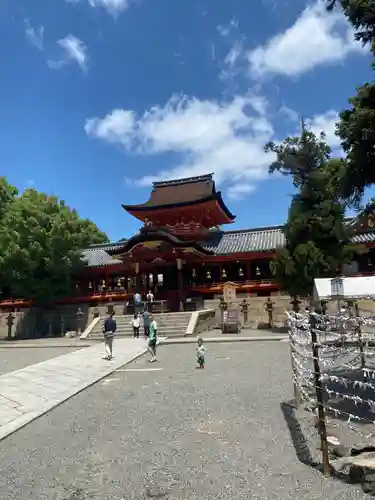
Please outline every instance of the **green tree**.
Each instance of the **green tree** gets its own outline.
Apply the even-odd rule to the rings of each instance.
[[[368,82],[358,88],[355,96],[349,98],[349,107],[341,112],[337,129],[337,133],[340,138],[347,157],[345,173],[342,180],[342,190],[343,196],[351,201],[354,205],[359,206],[361,200],[366,187],[375,183],[375,86],[373,82]],[[375,53],[375,6],[373,0],[327,0],[328,11],[340,7],[355,31],[355,39],[365,46],[369,46],[374,57]],[[372,65],[374,70],[375,61],[373,60]]]
[[[33,299],[37,304],[41,305],[72,293],[72,277],[83,270],[85,265],[81,258],[81,251],[89,245],[108,241],[107,236],[103,233],[90,221],[81,219],[75,210],[71,210],[64,202],[53,196],[48,196],[33,189],[27,189],[19,196],[15,196],[0,221],[0,282],[3,289],[10,290],[14,296]]]
[[[292,178],[298,193],[293,196],[284,233],[286,240],[286,246],[278,251],[271,267],[274,274],[280,284],[292,297],[301,296],[306,297],[312,293],[314,278],[335,276],[342,265],[350,259],[351,252],[348,247],[349,231],[345,223],[345,206],[340,197],[339,185],[345,164],[339,159],[330,159],[331,152],[323,133],[318,138],[303,125],[300,137],[288,137],[282,144],[268,143],[265,148],[266,152],[276,153],[276,160],[270,167],[270,173],[277,171]]]

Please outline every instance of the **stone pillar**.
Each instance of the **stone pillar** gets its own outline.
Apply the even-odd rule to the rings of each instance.
[[[179,310],[181,311],[185,310],[183,308],[183,280],[182,269],[183,263],[181,259],[176,259],[177,264],[177,268],[178,288],[178,292]]]

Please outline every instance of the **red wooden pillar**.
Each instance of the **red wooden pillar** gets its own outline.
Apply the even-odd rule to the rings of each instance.
[[[181,258],[176,260],[177,265],[177,269],[178,287],[178,294],[179,310],[183,312],[183,283],[182,266],[182,262]]]
[[[135,265],[135,292],[141,293],[140,286],[140,272],[139,274],[140,269],[139,262],[136,262]]]
[[[246,280],[250,281],[251,279],[251,265],[250,261],[246,261]]]

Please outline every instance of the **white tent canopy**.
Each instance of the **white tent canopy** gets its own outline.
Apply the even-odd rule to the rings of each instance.
[[[332,278],[318,278],[314,279],[314,291],[313,293],[314,301],[327,300],[336,300],[345,299],[349,300],[360,299],[375,298],[375,276],[358,276],[354,277],[339,277],[331,279]]]

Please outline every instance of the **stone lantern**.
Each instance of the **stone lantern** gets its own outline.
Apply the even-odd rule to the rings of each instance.
[[[83,322],[83,318],[84,314],[80,307],[78,309],[76,315],[77,324],[76,329],[77,335],[80,335],[82,331]]]
[[[13,339],[12,332],[12,328],[15,321],[15,316],[11,313],[13,312],[9,312],[9,313],[6,320],[8,329],[7,334],[7,338],[8,340],[12,340]]]
[[[65,324],[65,317],[62,315],[60,318],[60,332],[62,337],[65,336],[65,329],[66,331]]]
[[[297,297],[294,297],[292,301],[290,303],[292,306],[292,310],[297,313],[299,313],[300,309],[300,305],[301,303],[298,299]]]
[[[244,324],[245,326],[248,322],[248,303],[246,299],[247,298],[244,298],[241,304],[241,312],[243,313],[244,319]]]
[[[273,303],[271,299],[269,296],[267,300],[265,303],[265,308],[268,314],[268,325],[270,329],[273,327],[273,315],[274,301]]]

